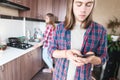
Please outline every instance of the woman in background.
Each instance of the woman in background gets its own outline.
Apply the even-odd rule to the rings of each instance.
[[[53,70],[53,62],[52,58],[48,55],[48,47],[51,45],[49,44],[52,39],[54,30],[55,30],[55,25],[54,20],[55,18],[53,14],[51,13],[47,13],[45,17],[46,27],[46,28],[45,32],[43,36],[44,36],[43,39],[43,59],[46,64],[48,67],[48,69],[43,69],[43,72],[52,72]]]
[[[96,66],[100,66],[104,64],[107,58],[107,40],[106,31],[103,26],[97,23],[92,20],[92,14],[96,0],[69,0],[68,2],[67,0],[67,5],[65,21],[59,24],[58,25],[55,30],[53,37],[53,40],[51,41],[49,49],[48,49],[51,56],[51,57],[55,58],[55,69],[53,73],[53,80],[92,80],[92,70],[91,72],[92,65]],[[85,55],[89,55],[90,56],[85,56]]]

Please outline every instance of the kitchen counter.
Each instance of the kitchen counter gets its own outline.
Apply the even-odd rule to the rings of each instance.
[[[25,50],[11,47],[8,46],[6,50],[2,51],[0,51],[0,56],[1,54],[0,59],[0,66],[1,66],[19,57],[37,48],[43,45],[42,44],[42,43],[33,42],[29,42],[29,44],[35,45],[34,46],[30,48]]]

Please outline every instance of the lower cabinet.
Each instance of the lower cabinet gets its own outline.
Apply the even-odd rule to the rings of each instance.
[[[42,60],[41,48],[37,48],[33,50],[18,58],[8,63],[1,66],[0,67],[0,80],[31,80],[32,77],[44,66],[44,62]]]
[[[0,66],[0,80],[20,80],[20,79],[21,75],[20,77],[21,72],[20,74],[21,67],[20,69],[20,63],[19,59],[15,59],[15,60],[8,63],[4,65]]]

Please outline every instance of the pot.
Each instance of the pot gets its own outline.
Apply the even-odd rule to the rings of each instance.
[[[20,36],[22,37],[18,37],[18,38],[21,43],[25,43],[23,42],[27,39],[26,38],[25,36]]]
[[[20,40],[16,37],[9,37],[8,39],[9,43],[20,43]]]
[[[7,47],[7,45],[0,45],[0,51],[3,50],[5,50]]]

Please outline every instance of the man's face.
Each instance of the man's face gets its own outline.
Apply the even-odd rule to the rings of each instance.
[[[75,18],[75,19],[77,22],[81,22],[85,20],[88,16],[90,13],[92,9],[94,4],[94,0],[74,0],[73,7],[73,11]]]

